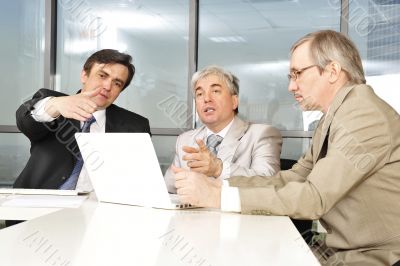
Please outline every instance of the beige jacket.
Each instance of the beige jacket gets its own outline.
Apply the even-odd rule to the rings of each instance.
[[[280,157],[282,141],[280,132],[272,126],[261,124],[251,124],[242,120],[236,116],[231,127],[223,140],[219,146],[217,157],[221,159],[225,166],[229,163],[229,176],[235,175],[248,176],[258,175],[269,176],[277,173],[280,169]],[[180,135],[177,140],[175,157],[173,163],[175,166],[188,169],[186,162],[182,158],[185,154],[182,149],[183,146],[190,146],[197,147],[196,139],[200,138],[206,142],[206,126],[186,132]],[[164,176],[169,192],[176,193],[175,182],[174,175],[169,167]]]
[[[366,85],[355,85],[342,88],[337,94],[327,113],[322,118],[315,132],[312,145],[302,158],[289,171],[282,171],[271,177],[256,176],[244,179],[234,177],[230,179],[230,186],[239,186],[242,213],[253,214],[287,215],[294,218],[319,219],[327,230],[326,245],[336,253],[330,257],[328,265],[342,260],[348,265],[391,265],[400,259],[400,115],[373,92],[372,88]]]

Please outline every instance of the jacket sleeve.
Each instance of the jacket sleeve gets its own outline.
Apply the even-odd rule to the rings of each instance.
[[[250,155],[247,155],[251,157],[250,167],[244,167],[237,163],[230,163],[230,176],[255,176],[253,175],[270,176],[276,174],[280,169],[280,158],[282,142],[282,138],[280,132],[272,126],[268,126],[262,125],[264,127],[252,129],[258,132],[257,133],[259,137],[251,143],[248,144],[253,146]]]
[[[19,130],[32,141],[38,141],[46,137],[48,133],[56,128],[60,118],[48,123],[44,123],[35,121],[30,112],[34,109],[34,105],[39,101],[47,97],[51,96],[55,97],[62,96],[66,95],[58,92],[46,89],[41,89],[34,94],[32,99],[25,102],[17,109],[16,114],[16,123]]]
[[[328,140],[328,148],[326,156],[320,159],[313,165],[306,161],[300,160],[290,171],[284,171],[273,177],[267,182],[259,182],[252,180],[256,188],[244,187],[239,187],[242,212],[251,214],[255,211],[261,211],[266,214],[287,215],[294,218],[317,219],[328,212],[339,202],[383,166],[388,160],[391,143],[388,124],[382,114],[373,106],[360,103],[361,99],[355,99],[347,101],[346,108],[342,108],[337,111],[331,125]],[[308,166],[312,167],[311,171],[306,177]]]

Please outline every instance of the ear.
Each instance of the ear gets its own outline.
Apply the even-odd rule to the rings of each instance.
[[[88,76],[85,70],[82,70],[81,73],[80,79],[82,84],[84,85],[86,82],[88,78]]]
[[[331,83],[335,83],[339,78],[342,71],[341,69],[341,65],[337,62],[334,61],[330,63],[328,68],[329,70],[329,74],[330,74],[329,78],[329,82]]]
[[[238,95],[234,95],[230,96],[232,97],[233,106],[233,110],[235,110],[238,106],[238,100],[239,102],[238,97]]]

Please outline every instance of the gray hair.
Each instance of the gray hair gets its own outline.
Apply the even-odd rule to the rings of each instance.
[[[196,84],[199,80],[204,78],[210,75],[215,75],[219,77],[222,81],[224,81],[230,91],[231,95],[239,95],[239,79],[234,75],[231,72],[227,71],[220,67],[215,65],[210,65],[212,66],[208,66],[201,70],[196,72],[192,77],[191,81],[191,85],[193,92],[194,92]]]
[[[292,47],[289,54],[292,55],[295,49],[304,43],[310,41],[310,51],[312,59],[321,71],[331,62],[334,61],[338,62],[343,70],[345,71],[350,82],[354,84],[365,84],[366,82],[362,65],[361,58],[357,49],[353,42],[344,35],[338,32],[330,30],[323,30],[311,33],[310,33],[298,40]]]

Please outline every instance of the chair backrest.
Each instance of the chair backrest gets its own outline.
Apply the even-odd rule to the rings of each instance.
[[[298,162],[296,160],[288,159],[281,158],[280,161],[281,166],[281,170],[287,170],[291,169],[294,164]]]

